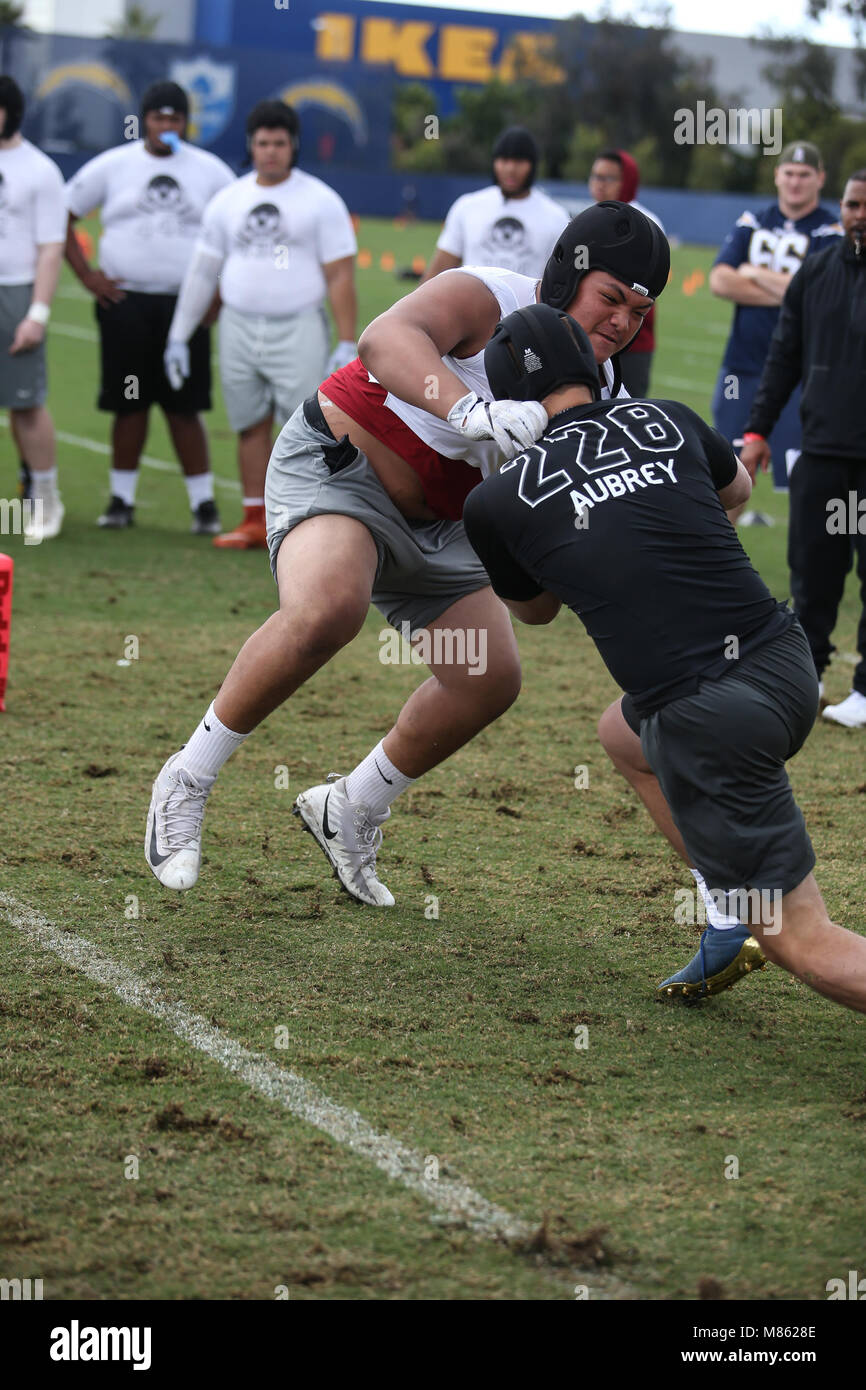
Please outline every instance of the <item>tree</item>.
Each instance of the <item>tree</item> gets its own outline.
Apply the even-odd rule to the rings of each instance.
[[[677,48],[670,24],[670,10],[664,5],[643,6],[638,20],[603,17],[592,26],[580,15],[559,26],[557,49],[559,61],[566,74],[565,89],[541,94],[549,129],[567,131],[564,154],[552,140],[546,151],[553,176],[561,172],[585,180],[589,171],[589,131],[593,137],[596,149],[609,145],[634,151],[639,147],[648,166],[644,176],[673,187],[685,185],[694,156],[694,147],[674,142],[675,112],[682,108],[694,110],[698,99],[710,106],[723,103],[711,80],[709,60],[694,60]],[[587,128],[587,137],[577,133],[576,127]]]
[[[824,47],[800,38],[762,38],[754,41],[768,50],[771,60],[761,73],[777,87],[783,114],[783,143],[799,139],[811,141],[821,150],[827,172],[827,200],[831,201],[841,189],[848,172],[862,165],[866,154],[866,121],[852,118],[842,110],[835,94],[836,60]],[[757,189],[761,192],[772,192],[775,161],[762,159],[759,166]]]
[[[117,39],[142,39],[147,40],[153,38],[160,23],[160,16],[151,14],[138,4],[133,4],[126,11],[123,19],[108,29],[107,36]]]
[[[9,0],[0,0],[0,29],[7,27],[27,27],[20,24],[24,14],[24,6],[13,3]]]

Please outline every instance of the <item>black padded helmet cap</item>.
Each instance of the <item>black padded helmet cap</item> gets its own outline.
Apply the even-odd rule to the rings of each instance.
[[[152,84],[143,95],[141,105],[141,113],[143,118],[149,111],[168,109],[188,117],[189,113],[189,105],[188,98],[185,92],[177,83],[170,81],[162,81]]]
[[[534,166],[537,162],[538,152],[536,143],[530,131],[524,127],[514,126],[505,130],[498,138],[493,149],[493,158],[507,158],[523,160],[529,160]]]
[[[5,110],[5,120],[0,139],[9,139],[19,132],[24,110],[24,101],[22,92],[16,81],[10,75],[0,75],[0,106]]]
[[[514,126],[508,128],[501,133],[493,147],[492,160],[503,159],[528,160],[532,166],[523,188],[530,188],[535,176],[538,160],[538,148],[534,138],[529,130],[521,126]]]
[[[541,285],[541,301],[556,308],[566,308],[572,303],[581,279],[590,269],[606,270],[634,290],[656,300],[667,284],[670,268],[670,248],[666,237],[656,223],[630,204],[611,200],[594,205],[572,219],[556,244],[546,265]]]
[[[588,337],[577,321],[563,311],[544,304],[534,304],[512,313],[498,324],[484,354],[484,364],[493,399],[542,400],[558,388],[569,385],[586,385],[593,389],[595,400],[600,397],[599,369]]]

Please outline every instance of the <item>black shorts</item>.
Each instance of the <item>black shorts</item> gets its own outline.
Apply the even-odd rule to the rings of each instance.
[[[97,408],[117,414],[135,413],[155,404],[172,413],[194,413],[211,409],[210,330],[199,326],[189,342],[190,374],[179,391],[173,390],[165,374],[163,354],[177,299],[175,295],[127,291],[124,299],[105,308],[96,303],[96,312],[101,344],[101,386]]]
[[[795,619],[786,631],[732,666],[731,672],[718,680],[702,682],[696,693],[673,701],[640,722],[642,749],[659,782],[693,864],[703,875],[711,890],[755,889],[784,894],[795,888],[814,869],[815,857],[802,814],[795,802],[784,764],[800,749],[814,723],[818,705],[818,678],[803,629]]]

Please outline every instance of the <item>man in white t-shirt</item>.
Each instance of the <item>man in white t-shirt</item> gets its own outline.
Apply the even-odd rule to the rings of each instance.
[[[521,127],[511,127],[502,133],[493,149],[494,185],[459,197],[449,211],[434,254],[420,283],[424,283],[444,270],[466,265],[490,266],[540,278],[550,254],[569,218],[565,210],[542,192],[532,187],[538,162],[538,150],[531,132]]]
[[[84,164],[66,188],[69,220],[65,253],[74,272],[95,298],[101,345],[101,388],[98,407],[114,414],[109,504],[98,524],[118,529],[132,524],[140,458],[147,435],[150,405],[161,406],[186,480],[195,534],[215,534],[221,529],[214,501],[206,433],[198,412],[210,409],[210,348],[208,327],[200,328],[191,346],[192,370],[182,392],[173,392],[164,373],[163,353],[177,295],[199,231],[204,210],[216,192],[235,180],[231,169],[216,156],[182,141],[189,109],[186,94],[176,83],[158,82],[148,89],[142,100],[143,139],[110,149]],[[100,270],[92,269],[73,231],[74,221],[97,208],[101,208]]]
[[[246,130],[253,170],[216,195],[204,214],[200,235],[182,285],[165,349],[165,368],[171,384],[180,390],[189,373],[188,343],[219,286],[222,307],[220,321],[220,372],[227,413],[237,435],[244,515],[236,530],[213,539],[220,548],[257,549],[266,547],[264,488],[275,420],[279,429],[327,373],[354,360],[357,307],[353,265],[357,247],[350,215],[342,199],[324,183],[295,167],[300,131],[296,111],[278,99],[259,102],[247,117]],[[337,330],[337,346],[328,358],[330,331],[323,305],[328,298]]]
[[[25,508],[24,537],[32,543],[57,536],[65,513],[57,489],[54,426],[44,403],[46,393],[45,332],[62,262],[66,220],[62,177],[57,166],[19,133],[25,103],[19,86],[9,75],[0,76],[0,404],[9,409],[11,430],[20,455],[24,477],[31,470],[32,505]]]

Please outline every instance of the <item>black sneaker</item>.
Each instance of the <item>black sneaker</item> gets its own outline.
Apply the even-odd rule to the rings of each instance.
[[[214,501],[210,499],[201,502],[192,515],[193,519],[191,529],[192,534],[207,535],[218,535],[221,531],[221,523],[218,511]]]
[[[134,508],[117,496],[113,495],[104,514],[98,518],[98,526],[116,529],[122,529],[134,525],[133,516]]]

